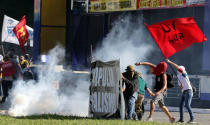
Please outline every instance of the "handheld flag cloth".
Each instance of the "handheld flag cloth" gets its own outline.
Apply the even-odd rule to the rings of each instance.
[[[192,17],[188,17],[186,18],[178,18],[165,21],[161,22],[151,25],[146,25],[147,28],[157,44],[161,50],[165,58],[169,58],[172,55],[188,47],[193,43],[198,43],[208,40],[197,25],[195,21]]]

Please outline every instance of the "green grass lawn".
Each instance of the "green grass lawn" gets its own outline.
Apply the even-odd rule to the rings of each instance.
[[[1,116],[0,117],[0,125],[169,125],[172,123],[167,123],[149,122],[136,121],[126,120],[122,120],[104,119],[100,119],[88,118],[64,116],[52,115],[38,115],[36,116],[19,117]],[[177,124],[172,124],[175,125]]]

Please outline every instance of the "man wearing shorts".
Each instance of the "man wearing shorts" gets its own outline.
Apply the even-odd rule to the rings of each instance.
[[[161,108],[168,117],[170,122],[175,122],[175,118],[173,117],[172,116],[165,105],[163,99],[164,101],[165,90],[166,92],[167,86],[167,76],[165,72],[166,72],[167,68],[167,63],[163,62],[160,62],[157,66],[149,62],[138,62],[134,64],[137,66],[141,65],[145,65],[150,66],[150,71],[156,76],[155,83],[156,81],[155,85],[154,90],[155,88],[155,97],[154,95],[150,103],[150,112],[149,116],[147,120],[150,121],[152,121],[152,116],[154,112],[155,108],[155,104],[157,104],[158,103],[160,108]]]

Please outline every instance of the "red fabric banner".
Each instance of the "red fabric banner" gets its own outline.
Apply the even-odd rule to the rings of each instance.
[[[146,26],[149,31],[157,44],[161,50],[165,58],[169,58],[172,55],[188,47],[193,43],[197,43],[202,42],[208,40],[197,25],[195,21],[192,17],[187,17],[185,18],[178,18],[165,21],[155,24],[148,26],[147,24]]]
[[[14,27],[13,32],[14,32],[16,36],[19,41],[20,46],[22,51],[25,53],[24,45],[27,41],[29,37],[28,30],[27,32],[26,25],[26,21],[25,16],[23,16],[20,22]]]

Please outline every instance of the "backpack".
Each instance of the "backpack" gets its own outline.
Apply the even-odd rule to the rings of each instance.
[[[192,85],[191,81],[190,83],[193,91],[193,95],[197,94],[196,93],[196,87]]]
[[[171,73],[166,72],[167,78],[167,88],[173,88],[174,87],[173,78],[173,74]]]
[[[135,73],[132,80],[129,80],[129,75],[125,72],[124,74],[123,72],[123,76],[128,80],[124,81],[128,84],[126,84],[126,89],[124,93],[125,95],[123,96],[128,96],[128,97],[133,95],[134,92],[138,90],[138,77],[139,77],[137,73],[135,71]]]
[[[155,91],[158,91],[162,89],[163,87],[163,74],[159,76],[158,77],[157,75],[155,79],[156,83],[154,87]],[[173,74],[167,72],[165,73],[167,77],[167,88],[173,88],[174,87],[173,78]]]

